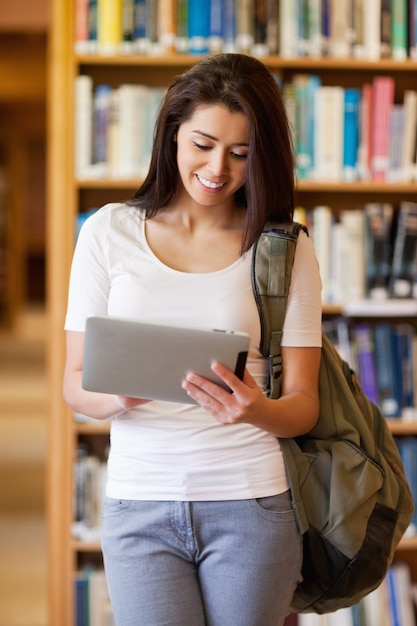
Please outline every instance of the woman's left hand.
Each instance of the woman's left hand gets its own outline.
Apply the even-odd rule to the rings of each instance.
[[[261,410],[266,399],[256,382],[246,368],[242,381],[229,369],[217,362],[211,366],[212,371],[223,380],[230,389],[231,393],[209,380],[193,373],[188,374],[182,385],[188,394],[192,398],[202,407],[222,424],[230,424],[242,422],[253,423]]]

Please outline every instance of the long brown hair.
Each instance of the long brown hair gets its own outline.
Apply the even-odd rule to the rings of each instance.
[[[249,55],[233,54],[217,54],[201,61],[173,80],[162,103],[155,126],[153,146],[149,171],[143,183],[128,203],[143,208],[147,217],[151,217],[164,208],[176,194],[180,182],[176,156],[176,144],[175,139],[179,126],[190,118],[200,104],[224,105],[232,112],[241,112],[247,117],[249,128],[249,146],[245,185],[236,192],[236,201],[246,208],[242,252],[247,251],[257,239],[268,220],[287,221],[292,219],[294,204],[294,156],[290,130],[284,105],[278,85],[273,75],[262,62]]]

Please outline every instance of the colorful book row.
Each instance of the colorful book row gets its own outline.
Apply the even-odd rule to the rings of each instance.
[[[401,60],[417,57],[416,31],[417,11],[417,0],[242,0],[76,0],[75,52],[107,54],[128,53],[162,54],[173,51],[199,54],[242,51],[262,56],[278,54],[284,57],[312,56],[353,57],[373,60],[385,57]]]
[[[386,418],[402,418],[412,422],[417,419],[415,404],[417,393],[417,343],[416,330],[413,324],[406,322],[397,323],[385,322],[349,321],[343,317],[323,321],[323,329],[341,355],[358,374],[363,390],[369,399],[379,406]]]
[[[114,89],[109,85],[101,84],[94,88],[92,78],[86,75],[78,75],[75,82],[75,171],[78,178],[143,178],[148,170],[152,145],[153,131],[157,110],[166,89],[160,87],[152,87],[136,84],[123,84]]]
[[[364,300],[369,300],[381,304],[390,299],[404,302],[416,298],[417,292],[417,203],[403,200],[397,208],[389,203],[370,202],[358,207],[339,211],[326,205],[317,206],[309,211],[297,206],[294,216],[295,220],[303,223],[307,226],[314,245],[319,264],[322,283],[322,295],[324,303],[353,305]]]
[[[390,182],[408,182],[417,180],[416,134],[417,130],[417,90],[409,88],[405,90],[402,103],[394,103],[395,83],[394,78],[389,76],[379,76],[357,88],[346,88],[336,85],[322,85],[321,77],[315,74],[299,73],[293,76],[292,81],[283,85],[283,93],[292,129],[297,159],[297,176],[300,180],[341,181],[371,180]]]

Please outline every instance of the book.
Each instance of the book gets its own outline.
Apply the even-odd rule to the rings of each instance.
[[[392,266],[389,290],[390,296],[397,298],[411,298],[413,295],[414,285],[416,278],[417,229],[417,203],[406,201],[402,201],[400,207],[398,217],[394,243]]]
[[[89,0],[76,0],[75,5],[75,36],[74,49],[77,54],[81,54],[88,53],[90,49],[89,43]]]
[[[350,210],[341,210],[339,218],[343,228],[343,252],[344,275],[343,288],[344,302],[352,303],[363,300],[365,292],[365,221],[363,209],[352,209]]]
[[[381,58],[391,58],[391,48],[392,26],[392,19],[391,6],[392,0],[381,0],[380,19],[381,26],[380,27],[381,40],[380,45],[380,54]]]
[[[111,97],[113,91],[110,85],[105,84],[101,84],[96,87],[94,94],[93,121],[93,156],[92,161],[96,169],[101,168],[100,174],[104,176],[108,174],[108,133],[110,121]]]
[[[352,46],[352,55],[356,58],[365,58],[364,30],[364,0],[353,0],[353,9],[352,7],[353,14],[354,34],[354,38]]]
[[[121,17],[121,38],[120,49],[121,53],[129,54],[134,52],[134,43],[135,21],[135,0],[122,0]]]
[[[236,7],[235,0],[223,0],[223,51],[227,53],[231,53],[236,52]]]
[[[298,22],[298,3],[293,0],[279,0],[279,44],[280,42],[279,52],[280,56],[289,58],[298,56],[298,30],[297,26]]]
[[[391,38],[392,58],[396,60],[403,61],[407,58],[408,52],[408,11],[407,0],[391,0]]]
[[[122,39],[122,28],[121,24],[122,12],[121,0],[98,0],[98,28],[97,32],[98,50],[101,54],[110,55],[116,54],[119,51]]]
[[[188,50],[188,0],[177,0],[176,28],[175,43],[175,48],[176,52],[181,53],[186,53]]]
[[[209,52],[210,18],[210,0],[188,0],[188,52],[191,54],[205,54]]]
[[[406,89],[404,93],[403,103],[404,113],[404,122],[402,148],[401,160],[402,180],[405,182],[413,181],[413,177],[415,162],[415,157],[417,144],[416,140],[417,134],[417,90],[410,89]]]
[[[402,181],[404,176],[403,157],[403,145],[405,137],[404,129],[405,125],[405,110],[403,104],[394,104],[391,108],[389,123],[389,138],[388,165],[386,179],[391,182],[397,182]]]
[[[307,7],[308,5],[308,55],[314,57],[319,57],[323,55],[322,18],[323,9],[321,0],[308,0]]]
[[[388,575],[392,574],[393,592],[396,597],[397,608],[400,626],[415,626],[416,623],[413,597],[413,593],[411,575],[409,565],[401,561],[397,561],[391,565]]]
[[[280,19],[279,12],[279,2],[276,0],[267,0],[267,9],[268,13],[267,18],[267,38],[268,54],[273,55],[278,54],[280,48],[279,33],[279,23]]]
[[[409,0],[408,30],[408,36],[409,56],[412,60],[417,58],[417,0]]]
[[[209,51],[214,54],[222,52],[223,46],[223,5],[222,0],[210,0],[210,15],[209,38]]]
[[[381,12],[381,0],[363,0],[363,21],[364,57],[369,60],[379,60],[381,53],[381,22],[380,18]]]
[[[322,298],[323,302],[329,302],[329,287],[330,259],[332,243],[331,235],[332,221],[332,209],[328,206],[321,205],[315,207],[312,213],[312,231],[311,235],[319,266],[322,285]]]
[[[93,104],[93,85],[92,78],[87,75],[80,74],[75,78],[74,93],[75,102],[74,105],[74,127],[75,135],[74,139],[75,159],[74,165],[76,176],[80,178],[87,177],[91,169],[92,161],[92,134]]]
[[[372,179],[382,181],[387,180],[387,175],[389,159],[389,126],[391,111],[394,101],[394,79],[389,76],[378,76],[373,79],[372,88],[372,101],[371,105],[372,109],[371,125],[371,171]]]
[[[346,88],[344,92],[343,131],[343,179],[347,182],[351,182],[357,179],[358,175],[358,156],[359,134],[359,113],[360,93],[359,89],[353,88]]]
[[[89,53],[96,53],[98,46],[98,0],[89,0],[88,13],[88,25]]]
[[[315,110],[315,102],[316,92],[321,84],[321,80],[319,76],[315,74],[295,74],[293,79],[295,102],[295,138],[296,160],[296,171],[299,179],[305,179],[310,177],[314,168],[315,158],[315,151],[314,147],[315,137],[315,125],[316,121]]]
[[[394,346],[395,366],[400,374],[399,378],[401,386],[400,389],[401,394],[400,403],[402,413],[406,413],[413,410],[415,398],[414,389],[414,354],[413,350],[414,330],[411,324],[405,322],[393,324],[393,338]]]
[[[361,384],[364,392],[368,398],[377,405],[379,400],[375,353],[372,326],[366,322],[358,322],[353,325],[352,334],[357,353],[358,373]]]
[[[344,92],[343,88],[338,86],[321,86],[316,91],[315,104],[314,159],[315,165],[314,172],[316,180],[334,181],[338,181],[342,180],[343,161],[343,126]]]
[[[269,0],[254,0],[254,20],[252,54],[258,57],[264,57],[271,53],[268,38],[272,35],[268,35],[268,22],[269,18],[277,20],[277,10],[274,15],[269,13],[270,7],[274,6],[278,9],[278,4]],[[275,54],[277,49],[277,37],[275,36]],[[270,25],[277,30],[277,21],[275,24]]]
[[[175,47],[176,27],[176,0],[157,0],[157,31],[158,53],[164,54],[173,52]]]
[[[394,212],[393,207],[390,203],[365,203],[364,208],[365,232],[365,264],[366,272],[365,295],[368,299],[385,300],[389,295],[389,285],[391,270],[392,253],[391,238]]]
[[[359,134],[358,157],[358,175],[361,180],[369,180],[371,175],[370,162],[371,123],[372,107],[372,87],[370,83],[365,83],[362,87],[361,100],[359,110]]]
[[[345,58],[350,56],[351,52],[351,19],[350,14],[351,8],[351,4],[350,0],[331,0],[330,25],[330,34],[331,32],[329,51],[331,57],[340,58]]]
[[[238,52],[244,53],[248,53],[252,50],[254,43],[254,0],[235,0],[236,4],[236,48]]]
[[[375,358],[376,365],[379,405],[385,417],[390,418],[399,418],[401,415],[401,388],[400,371],[397,367],[394,339],[392,325],[388,322],[375,323],[374,332]]]
[[[150,6],[151,0],[135,0],[135,17],[133,39],[134,37],[134,51],[142,54],[150,52],[151,42],[150,21],[151,23]]]
[[[396,437],[396,443],[399,450],[404,469],[410,488],[414,502],[417,502],[417,438],[414,436],[406,436],[404,437]],[[406,532],[406,536],[411,537],[417,535],[417,511],[415,510],[409,527]]]

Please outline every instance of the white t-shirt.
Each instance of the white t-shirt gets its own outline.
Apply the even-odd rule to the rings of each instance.
[[[166,266],[153,254],[146,241],[145,221],[139,209],[123,204],[108,204],[86,220],[79,235],[72,265],[65,330],[84,331],[87,317],[94,314],[106,314],[172,323],[246,331],[251,337],[247,366],[263,390],[267,382],[268,364],[259,351],[260,323],[251,283],[252,250],[225,269],[207,273],[184,273]],[[221,425],[199,406],[155,401],[125,412],[111,421],[111,442],[108,469],[107,495],[115,498],[157,500],[223,500],[253,498],[277,494],[287,489],[287,480],[278,441],[275,437],[249,424]],[[301,234],[297,245],[282,341],[284,346],[321,346],[321,286],[317,261],[311,241],[305,234]]]

